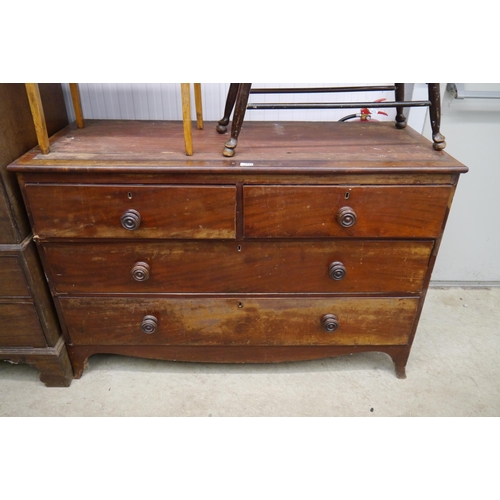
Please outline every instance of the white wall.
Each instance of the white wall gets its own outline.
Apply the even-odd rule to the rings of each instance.
[[[433,284],[500,285],[500,197],[497,193],[500,185],[500,100],[462,100],[453,99],[443,92],[447,84],[442,84],[442,132],[446,137],[446,151],[470,168],[470,172],[461,177],[433,275]],[[88,83],[80,85],[84,117],[99,119],[126,119],[181,120],[180,84],[176,83],[157,84]],[[336,120],[357,110],[281,110],[267,111],[247,111],[246,120],[268,120],[279,121],[294,120],[321,121]],[[203,113],[205,121],[218,121],[222,116],[229,83],[215,84],[202,84]],[[251,102],[272,102],[277,99],[294,102],[329,100],[332,96],[325,94],[251,96]],[[412,108],[409,112],[409,126],[431,138],[426,108]],[[393,99],[393,92],[375,92],[346,95],[336,94],[335,99],[372,101],[379,98]],[[346,85],[350,84],[309,83],[291,84],[255,83],[255,87],[325,86]],[[427,99],[426,84],[415,84],[412,89],[413,99]],[[74,120],[68,85],[64,84],[70,119]],[[395,110],[387,109],[388,117],[376,116],[380,120],[394,120]],[[486,88],[500,91],[500,84],[489,84]],[[466,88],[484,88],[477,84]]]
[[[129,84],[119,83],[79,83],[84,116],[89,119],[133,119],[156,120],[182,120],[180,89],[180,83]],[[298,121],[324,121],[337,120],[357,110],[250,110],[246,113],[245,120]],[[203,114],[206,121],[217,121],[222,117],[229,83],[208,83],[202,85]],[[249,102],[319,102],[332,100],[331,94],[300,94],[282,95],[252,95]],[[335,95],[335,100],[362,100],[370,102],[380,98],[393,99],[393,92],[363,92],[348,95],[340,94]],[[298,84],[272,83],[255,83],[253,87],[307,87],[340,85],[333,83],[302,83]],[[74,118],[68,84],[64,84],[67,103],[71,122]],[[377,120],[392,120],[396,111],[387,108],[388,117],[379,114]],[[194,106],[192,104],[192,116],[195,117]],[[357,83],[351,85],[364,85]]]
[[[500,99],[455,99],[445,92],[446,84],[442,84],[442,116],[441,129],[446,138],[447,152],[469,167],[469,172],[460,178],[433,275],[433,283],[453,281],[479,285],[500,285]],[[500,93],[500,84],[466,84],[466,90],[490,90]],[[426,137],[431,138],[429,120],[424,121],[423,133]]]

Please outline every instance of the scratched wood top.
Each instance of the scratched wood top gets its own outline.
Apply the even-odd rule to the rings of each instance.
[[[197,130],[193,123],[194,156],[185,156],[182,121],[152,121],[86,120],[84,129],[79,129],[73,124],[51,138],[50,154],[44,155],[36,148],[22,157],[9,168],[14,171],[69,170],[90,170],[96,167],[115,170],[137,166],[173,168],[185,167],[204,168],[219,171],[229,168],[250,170],[270,167],[278,169],[298,169],[311,168],[347,172],[362,170],[392,172],[398,171],[445,172],[466,172],[466,167],[445,152],[433,151],[432,143],[410,128],[398,131],[391,122],[367,123],[311,122],[244,122],[234,158],[223,158],[222,149],[229,134],[221,135],[215,131],[215,122],[205,122],[203,130]]]

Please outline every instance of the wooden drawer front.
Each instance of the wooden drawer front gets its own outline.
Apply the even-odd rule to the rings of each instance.
[[[123,242],[78,244],[66,243],[46,243],[44,248],[55,290],[59,293],[194,293],[368,293],[417,293],[421,291],[433,243],[429,241],[392,241],[341,240],[332,242],[271,241],[267,242],[246,241],[239,244],[235,242],[160,242],[136,243]]]
[[[26,191],[37,235],[41,238],[71,237],[84,238],[235,238],[235,229],[236,191],[234,186],[203,187],[199,186],[70,185],[26,184]],[[129,230],[122,227],[122,217],[127,214],[129,222],[133,222],[132,209],[140,214],[140,224],[138,228]]]
[[[77,345],[129,345],[133,344],[164,345],[353,345],[374,344],[387,345],[407,343],[411,330],[419,299],[407,298],[345,298],[333,299],[245,298],[141,299],[109,298],[64,298],[60,300],[72,342]],[[323,322],[328,314],[336,315],[338,322],[338,329],[330,333],[324,330]],[[146,333],[141,329],[151,325],[152,317],[157,321],[153,333]]]
[[[410,238],[433,238],[439,235],[452,193],[452,186],[381,186],[344,186],[244,186],[244,231],[246,237],[255,238],[280,237],[387,237]],[[345,225],[353,221],[352,210],[357,221],[350,227],[341,226],[340,219]]]
[[[46,347],[45,339],[38,318],[34,305],[28,302],[14,302],[10,303],[0,302],[0,346],[5,347]]]
[[[8,256],[2,256],[0,253],[0,297],[30,297],[31,295],[18,257],[12,255]]]

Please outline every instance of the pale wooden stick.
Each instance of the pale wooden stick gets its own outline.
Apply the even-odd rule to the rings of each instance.
[[[203,120],[202,103],[201,84],[199,83],[194,83],[195,106],[196,106],[197,128],[200,130],[204,129],[203,128]]]
[[[33,118],[36,133],[39,146],[43,154],[48,154],[50,150],[50,145],[42,103],[38,83],[25,83],[28,98]]]
[[[81,105],[81,101],[80,97],[79,88],[77,83],[69,83],[72,98],[75,115],[76,123],[78,128],[84,128],[84,122],[83,113]]]
[[[193,155],[193,148],[191,126],[190,94],[190,83],[181,83],[181,88],[182,110],[184,133],[186,155],[191,156]]]

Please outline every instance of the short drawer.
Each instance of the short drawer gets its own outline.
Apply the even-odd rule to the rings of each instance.
[[[31,295],[26,280],[25,275],[18,256],[12,255],[6,256],[0,254],[0,297],[30,297]]]
[[[26,186],[26,193],[36,234],[40,238],[172,238],[235,238],[236,191],[235,186],[214,186],[154,185],[150,186],[126,185],[28,184]]]
[[[244,187],[243,193],[244,207],[244,228],[245,236],[251,238],[298,238],[359,237],[434,238],[439,235],[453,194],[452,186],[296,186],[257,185]]]
[[[251,241],[238,242],[196,241],[85,243],[47,243],[43,245],[54,290],[61,294],[96,293],[417,293],[421,291],[433,245],[433,241],[386,241],[348,240],[308,242],[274,240],[265,242]]]
[[[417,298],[340,298],[336,299],[244,298],[186,298],[180,299],[80,298],[60,298],[61,306],[72,343],[76,345],[291,345],[384,345],[407,344],[419,302]]]
[[[46,341],[33,303],[29,302],[0,302],[0,346],[5,347],[46,347]]]

